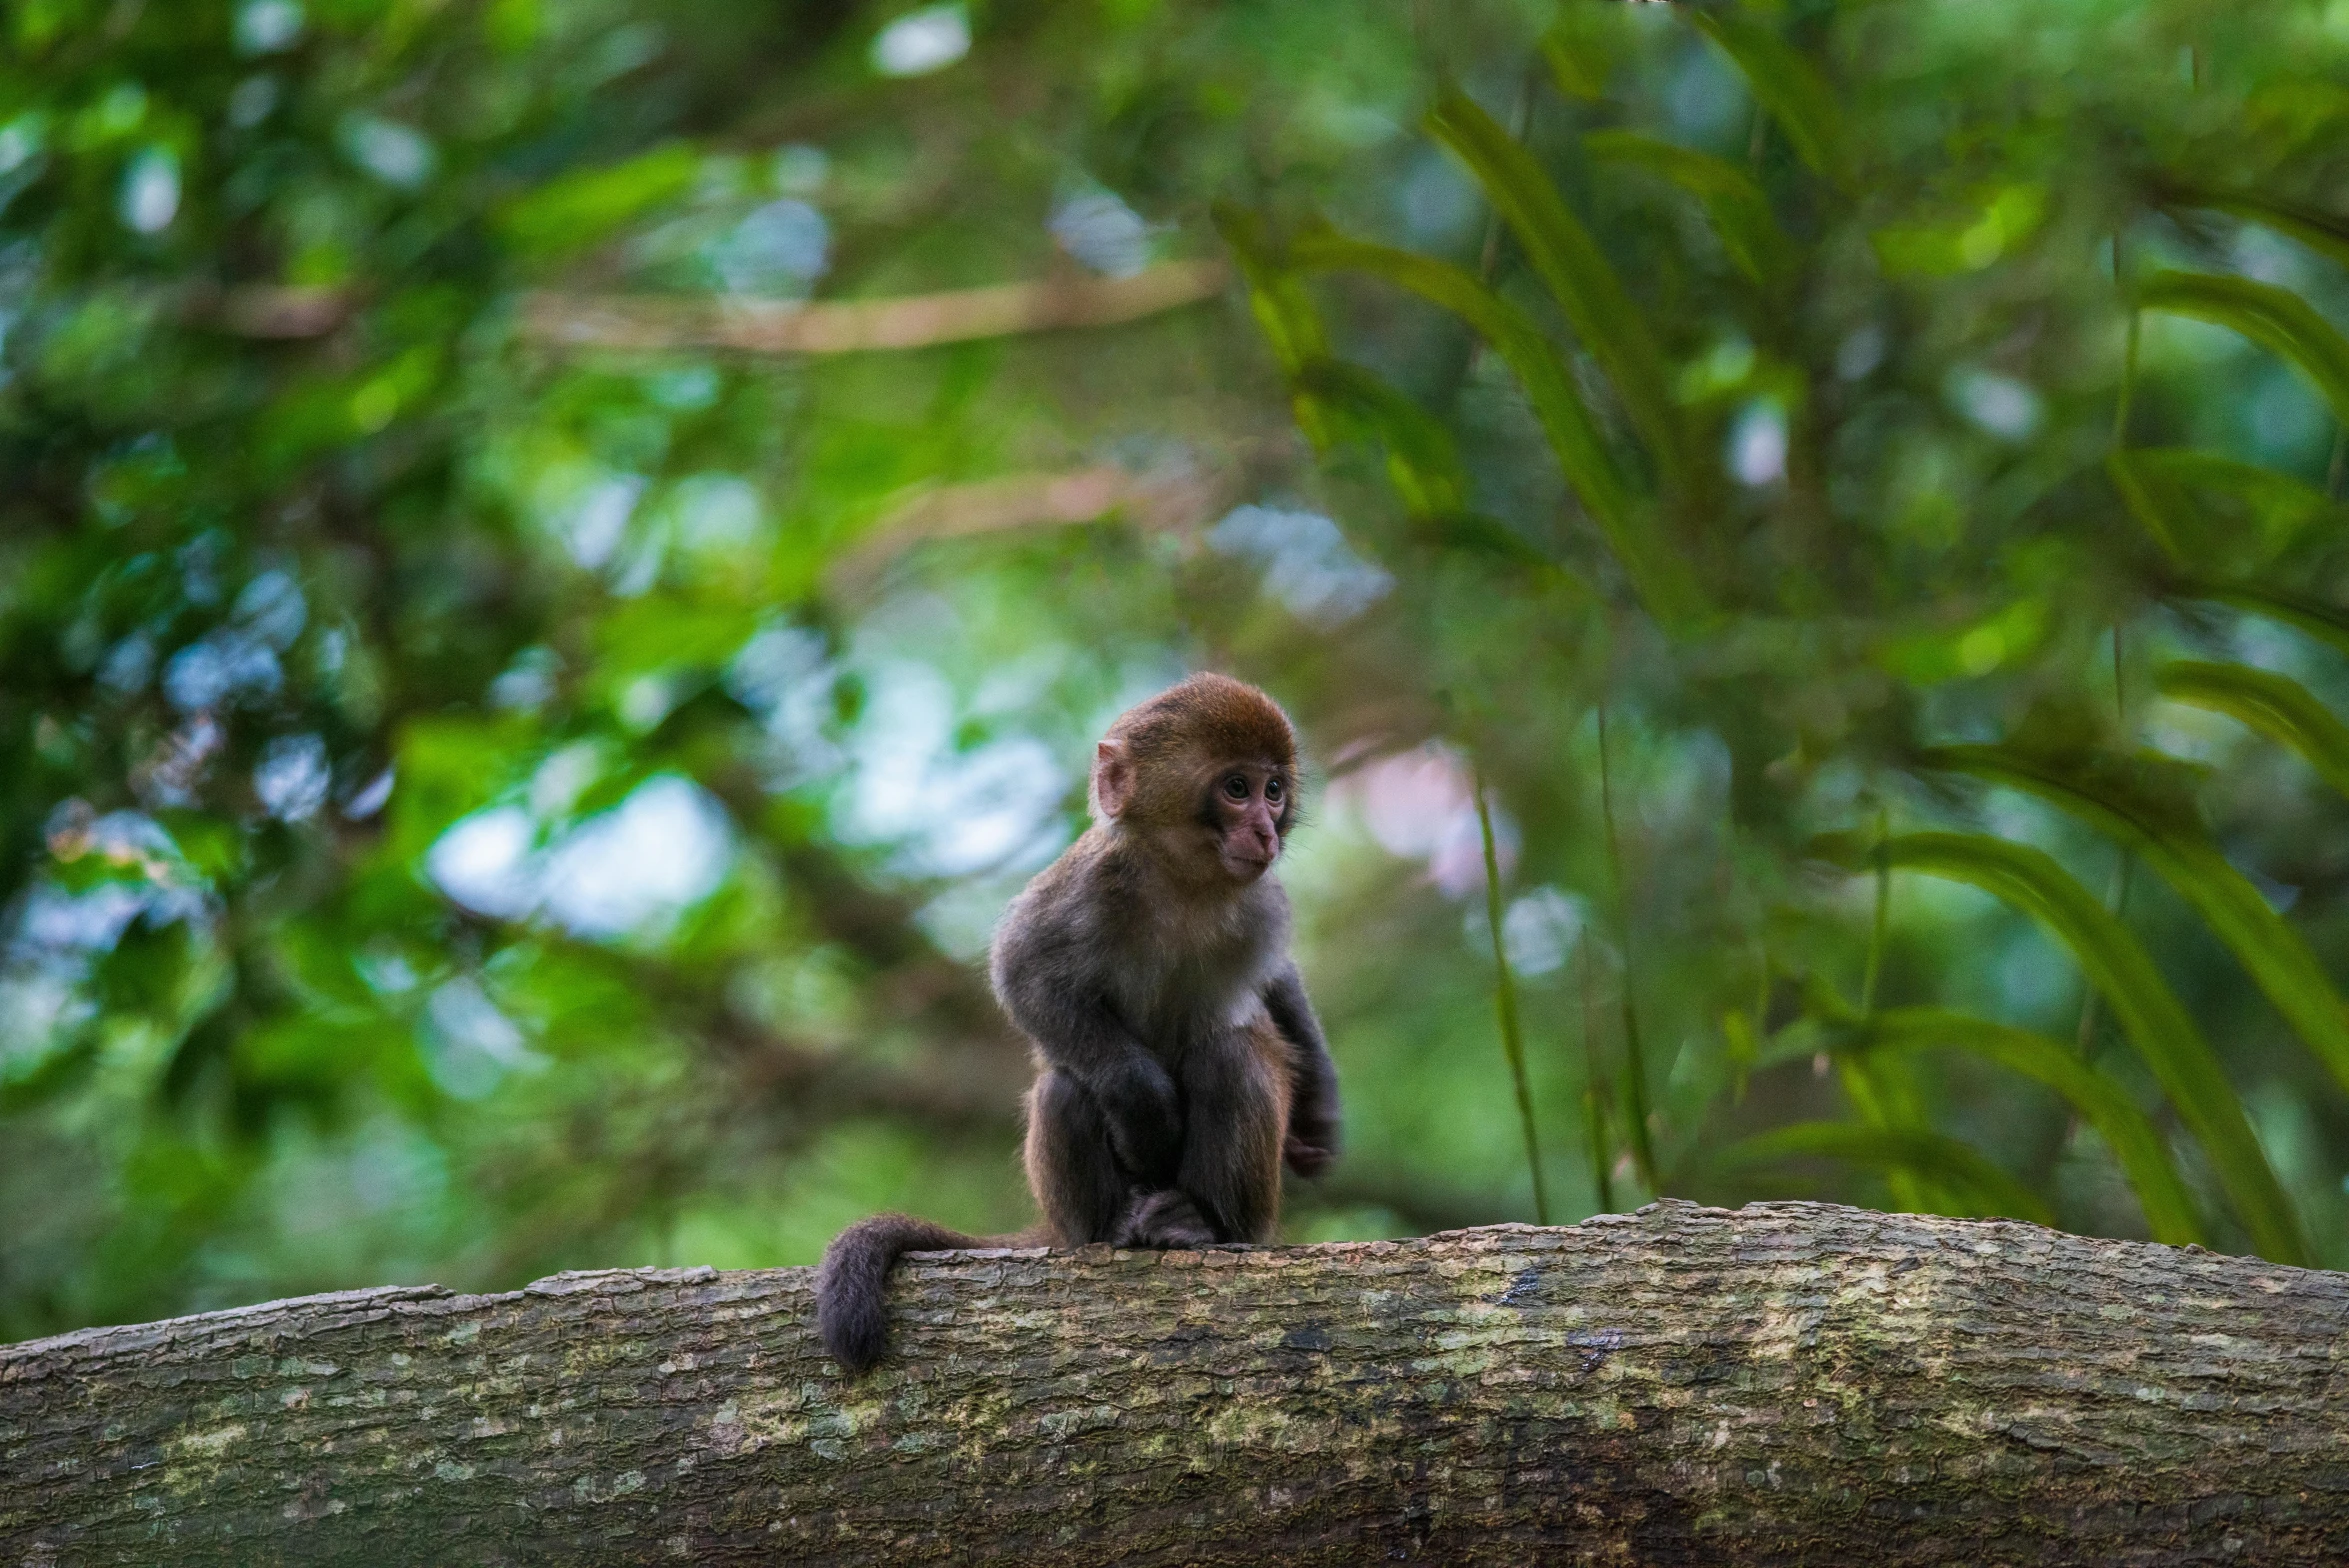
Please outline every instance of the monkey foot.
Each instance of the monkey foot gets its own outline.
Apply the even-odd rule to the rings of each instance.
[[[1190,1249],[1217,1245],[1218,1238],[1190,1196],[1178,1190],[1169,1189],[1139,1195],[1130,1206],[1115,1239],[1116,1246],[1161,1249]]]

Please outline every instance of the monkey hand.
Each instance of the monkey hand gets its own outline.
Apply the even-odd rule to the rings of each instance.
[[[1185,1125],[1181,1104],[1172,1077],[1157,1060],[1137,1050],[1098,1091],[1105,1111],[1112,1150],[1120,1166],[1147,1188],[1171,1185],[1180,1163]]]
[[[1283,1158],[1289,1169],[1300,1177],[1311,1178],[1320,1175],[1336,1158],[1335,1149],[1306,1141],[1292,1130],[1284,1139]]]

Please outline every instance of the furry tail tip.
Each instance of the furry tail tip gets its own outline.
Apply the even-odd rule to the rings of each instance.
[[[898,1258],[907,1251],[932,1251],[983,1246],[987,1243],[931,1223],[901,1215],[882,1215],[856,1223],[840,1233],[826,1250],[817,1278],[817,1328],[826,1352],[851,1376],[867,1371],[884,1357],[887,1351],[887,1279]]]

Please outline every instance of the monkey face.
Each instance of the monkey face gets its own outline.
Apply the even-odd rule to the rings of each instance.
[[[1211,771],[1200,813],[1201,822],[1214,836],[1216,857],[1225,874],[1242,886],[1259,879],[1278,857],[1289,818],[1292,786],[1286,769],[1259,762],[1233,762]]]
[[[1198,894],[1220,894],[1258,882],[1277,856],[1293,816],[1295,737],[1288,720],[1265,693],[1228,677],[1200,673],[1126,712],[1097,747],[1090,794],[1097,817],[1145,853],[1175,884]]]

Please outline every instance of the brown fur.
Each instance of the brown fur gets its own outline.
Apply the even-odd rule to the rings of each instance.
[[[1027,1097],[1026,1171],[1042,1217],[1036,1232],[984,1243],[905,1216],[881,1216],[845,1230],[828,1251],[819,1280],[819,1322],[827,1348],[848,1371],[862,1370],[884,1353],[886,1275],[901,1251],[1003,1243],[1185,1247],[1270,1241],[1277,1229],[1282,1161],[1313,1175],[1334,1156],[1338,1128],[1334,1068],[1287,949],[1287,896],[1266,872],[1295,820],[1295,734],[1279,707],[1255,688],[1219,675],[1196,675],[1120,716],[1100,745],[1091,787],[1096,823],[1016,898],[1000,923],[990,965],[998,1001],[1033,1045],[1039,1074]]]

